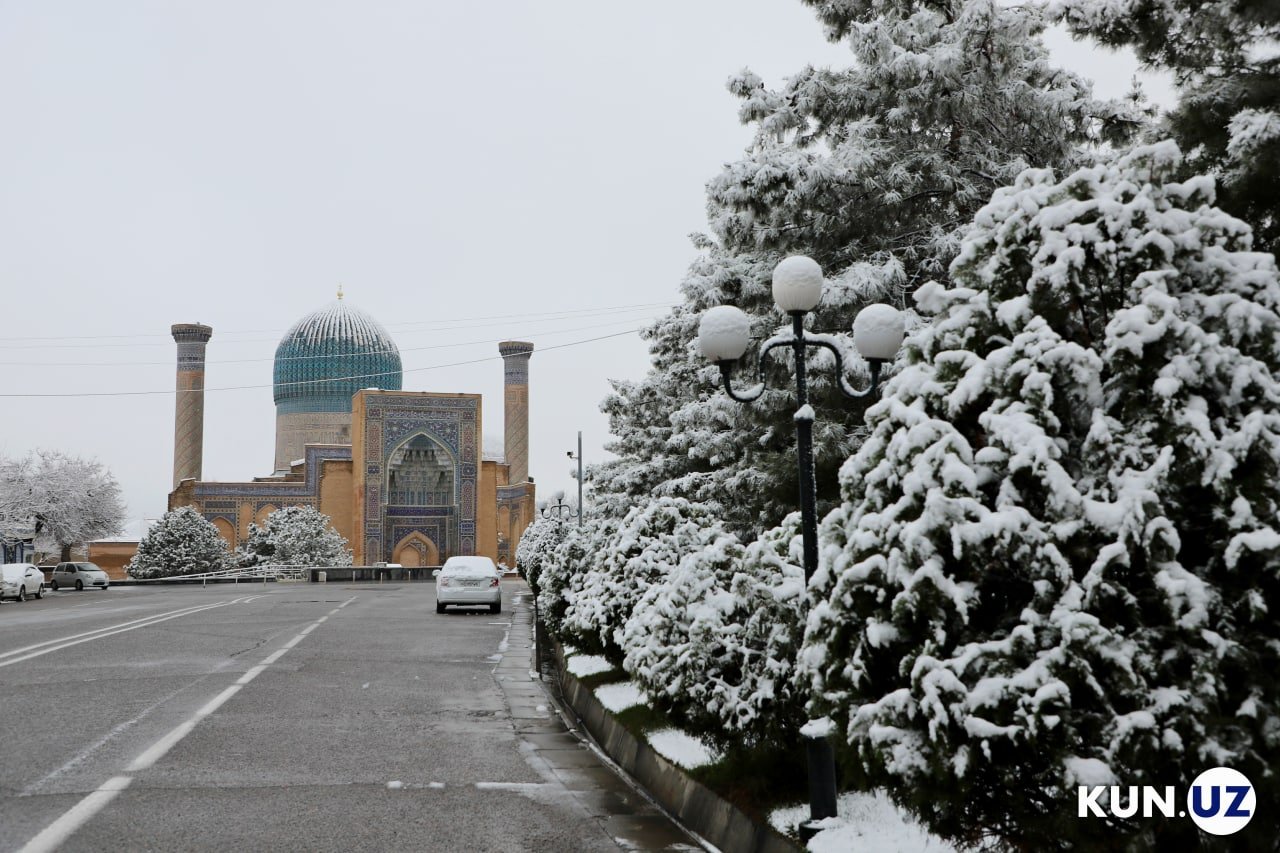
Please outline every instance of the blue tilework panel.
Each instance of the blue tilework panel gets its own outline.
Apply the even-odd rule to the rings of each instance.
[[[305,457],[305,478],[303,482],[279,482],[231,483],[200,482],[195,485],[195,497],[200,498],[230,497],[275,502],[280,499],[297,498],[317,498],[319,471],[323,460],[352,460],[352,452],[350,447],[307,447]],[[290,503],[301,503],[295,500]]]
[[[435,542],[442,560],[453,555],[474,555],[480,449],[479,432],[479,399],[407,394],[379,394],[366,397],[364,432],[366,443],[363,462],[366,479],[364,537],[367,561],[391,561],[394,546],[412,533],[418,532]],[[388,474],[392,454],[418,436],[425,436],[445,451],[454,466],[452,506],[423,507],[389,506]]]

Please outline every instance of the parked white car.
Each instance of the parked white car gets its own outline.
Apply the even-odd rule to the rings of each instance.
[[[501,612],[501,594],[500,575],[493,561],[485,556],[450,557],[436,575],[436,613],[444,613],[448,605],[488,605],[490,612],[496,614]]]
[[[56,591],[63,587],[72,587],[78,591],[88,587],[95,587],[105,590],[109,585],[109,579],[106,573],[95,564],[87,562],[64,562],[57,565],[52,574],[51,583],[51,589]]]
[[[0,565],[0,599],[12,598],[20,602],[32,597],[43,598],[44,574],[36,565],[18,563]]]

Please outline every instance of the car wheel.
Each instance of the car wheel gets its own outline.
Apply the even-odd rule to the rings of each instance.
[[[41,584],[38,589],[35,595],[35,599],[43,599],[43,584]]]
[[[501,602],[499,602],[494,604],[490,605],[490,614],[500,614],[502,607]]]
[[[78,592],[83,590],[83,583],[81,580],[77,579],[75,583],[75,588]]]
[[[25,584],[19,587],[19,590],[15,600],[21,603],[27,601],[28,597]]]
[[[58,591],[59,587],[57,581],[52,581],[50,587],[52,591]]]
[[[437,601],[436,608],[436,612],[439,614],[443,614],[446,610],[446,605]]]

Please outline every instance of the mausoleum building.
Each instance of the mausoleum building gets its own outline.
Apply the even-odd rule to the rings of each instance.
[[[394,340],[378,321],[340,297],[298,321],[281,339],[274,359],[273,384],[277,412],[273,473],[244,482],[201,481],[205,347],[213,335],[210,327],[182,323],[172,328],[178,351],[174,486],[168,507],[191,506],[212,522],[233,549],[247,537],[250,523],[262,524],[270,513],[285,506],[310,505],[329,517],[335,530],[349,541],[356,565],[386,562],[412,566],[438,565],[453,555],[484,555],[511,567],[519,537],[533,518],[535,490],[528,472],[528,370],[533,344],[511,340],[499,344],[504,364],[504,451],[501,457],[484,453],[481,395],[404,391],[401,357]]]

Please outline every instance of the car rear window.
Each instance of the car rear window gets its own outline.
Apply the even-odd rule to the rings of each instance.
[[[480,557],[468,557],[464,558],[449,558],[441,570],[441,574],[450,575],[460,575],[495,574],[496,569],[492,562],[486,558]]]

